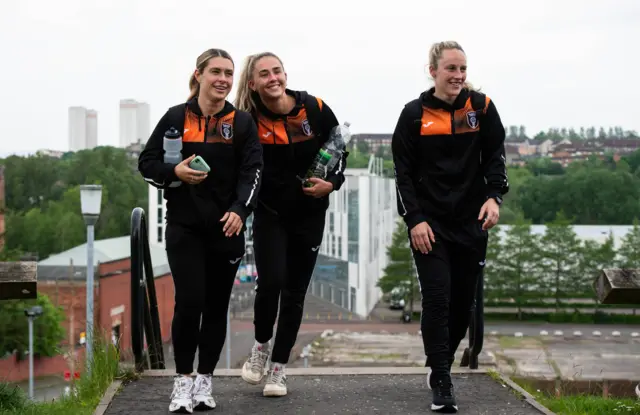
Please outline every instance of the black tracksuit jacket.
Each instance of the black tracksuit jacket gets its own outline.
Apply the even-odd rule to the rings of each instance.
[[[286,93],[296,99],[296,105],[290,113],[285,115],[275,114],[265,107],[255,92],[253,98],[258,109],[252,113],[257,126],[259,138],[263,148],[264,172],[259,198],[259,205],[268,211],[283,216],[300,216],[324,212],[329,204],[329,195],[321,198],[316,198],[303,194],[301,181],[297,177],[304,177],[307,170],[311,165],[318,152],[327,140],[332,129],[338,125],[338,121],[329,106],[320,99],[302,91],[295,91],[287,89]],[[344,173],[347,163],[348,151],[342,157],[326,179],[333,184],[333,191],[339,190],[345,180]]]
[[[410,230],[420,222],[457,223],[461,224],[478,223],[478,216],[481,206],[490,197],[501,197],[509,191],[505,162],[505,131],[494,103],[487,97],[474,91],[463,89],[453,104],[448,104],[434,96],[433,87],[418,98],[406,104],[398,120],[392,139],[392,149],[397,190],[397,208]],[[484,109],[477,110],[473,103],[481,101]]]
[[[231,103],[226,102],[224,107],[217,115],[204,117],[197,103],[197,99],[193,98],[185,104],[180,104],[169,109],[159,121],[139,157],[139,170],[147,182],[158,188],[164,189],[164,197],[167,201],[167,222],[192,227],[202,227],[217,226],[225,212],[230,211],[237,213],[244,222],[256,207],[263,167],[262,150],[257,134],[256,127],[249,113],[237,110]],[[171,182],[180,180],[175,175],[174,164],[164,163],[163,136],[172,126],[182,133],[183,148],[182,153],[184,160],[193,154],[200,155],[211,168],[207,178],[196,186],[184,182],[177,188],[168,187]]]

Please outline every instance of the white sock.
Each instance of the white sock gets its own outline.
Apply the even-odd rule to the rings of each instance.
[[[277,371],[281,371],[285,369],[286,368],[286,364],[272,362],[272,369],[276,370],[277,368]]]
[[[255,341],[254,346],[257,350],[265,352],[269,349],[269,342],[263,343],[261,343],[257,341]]]

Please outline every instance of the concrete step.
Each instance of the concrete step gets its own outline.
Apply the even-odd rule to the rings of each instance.
[[[300,414],[370,414],[375,413],[413,415],[429,413],[431,393],[426,387],[426,378],[423,368],[314,368],[288,369],[288,396],[272,399],[262,397],[262,385],[253,386],[245,383],[239,376],[239,371],[220,371],[214,380],[214,392],[217,406],[215,410],[203,413],[246,414],[280,414],[284,411]],[[465,372],[454,374],[453,378],[460,412],[465,414],[520,415],[552,414],[507,378],[494,374]],[[107,396],[102,403],[106,415],[144,415],[152,413],[167,413],[173,381],[168,372],[158,371],[146,375],[120,388],[112,400]]]

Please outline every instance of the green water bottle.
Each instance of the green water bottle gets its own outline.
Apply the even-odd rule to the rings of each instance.
[[[309,178],[314,177],[324,178],[327,174],[327,166],[331,160],[332,156],[329,152],[324,149],[320,149],[310,167],[307,171],[303,185],[305,187],[311,187],[314,185],[308,181]]]

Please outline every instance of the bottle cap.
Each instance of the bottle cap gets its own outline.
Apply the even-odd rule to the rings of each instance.
[[[181,134],[176,128],[172,127],[170,129],[165,132],[165,137],[171,139],[173,138],[174,139],[180,138]]]

